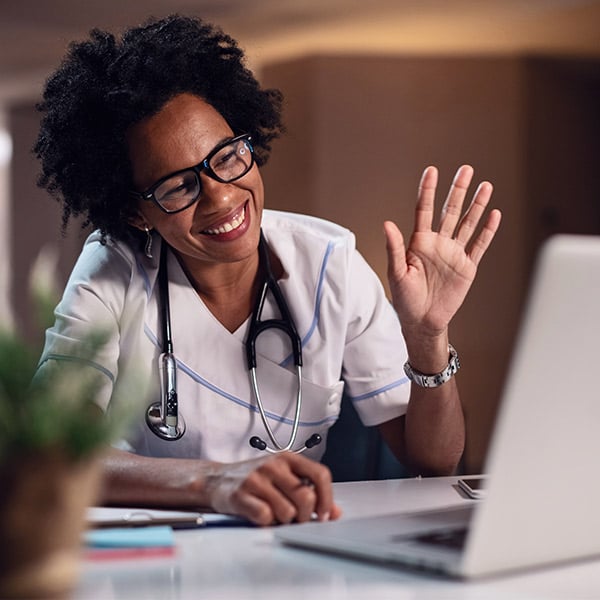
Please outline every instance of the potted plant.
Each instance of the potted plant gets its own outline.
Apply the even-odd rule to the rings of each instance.
[[[0,553],[0,598],[57,598],[67,596],[76,583],[86,508],[95,502],[101,481],[99,457],[112,440],[121,435],[130,415],[114,414],[104,417],[93,401],[100,384],[100,375],[90,368],[82,368],[80,362],[67,362],[45,370],[41,376],[36,371],[40,352],[26,344],[16,330],[0,326],[0,538],[3,547]],[[49,286],[44,284],[51,269],[39,263],[33,272],[33,297],[42,321],[49,322],[55,302]],[[81,349],[81,360],[92,360],[105,339],[101,332],[92,332]]]

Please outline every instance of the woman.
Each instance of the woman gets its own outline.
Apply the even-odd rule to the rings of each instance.
[[[48,333],[41,364],[77,359],[79,343],[92,328],[106,328],[111,336],[92,367],[105,375],[105,385],[96,402],[104,411],[110,408],[121,378],[133,369],[141,369],[156,407],[107,458],[104,502],[204,508],[243,516],[258,524],[338,518],[328,470],[316,461],[323,455],[327,430],[338,416],[343,385],[366,425],[377,425],[396,457],[418,474],[449,474],[455,469],[465,444],[463,418],[454,377],[459,362],[448,340],[448,324],[466,296],[480,262],[500,223],[500,212],[491,210],[478,234],[476,230],[491,196],[491,184],[482,182],[464,216],[460,216],[473,169],[460,167],[443,209],[438,232],[432,229],[437,172],[432,166],[424,171],[418,195],[416,226],[407,247],[396,225],[385,222],[393,309],[386,300],[381,284],[355,249],[353,235],[339,226],[314,218],[265,210],[260,167],[267,161],[271,141],[281,133],[281,96],[276,90],[263,90],[243,64],[243,56],[233,39],[199,20],[174,16],[127,31],[119,42],[107,32],[94,31],[87,42],[72,45],[64,62],[48,82],[40,109],[44,116],[36,149],[43,167],[40,183],[63,201],[65,225],[71,215],[83,214],[97,230],[88,238],[56,312],[56,323]],[[288,339],[279,328],[261,333],[256,349],[258,390],[249,377],[245,343],[268,270],[273,273],[299,335],[304,358],[301,371],[296,371]],[[156,362],[172,340],[176,361],[178,411],[171,402],[161,406],[161,380]],[[266,294],[262,319],[283,317],[272,287]],[[171,336],[165,331],[165,292],[170,300]],[[295,420],[298,372],[302,382],[302,406]],[[276,444],[288,451],[277,453],[260,452]],[[265,436],[265,423],[272,428],[272,437]]]

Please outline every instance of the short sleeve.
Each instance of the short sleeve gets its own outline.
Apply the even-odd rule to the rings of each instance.
[[[62,361],[81,362],[81,368],[93,368],[103,375],[104,382],[96,398],[96,402],[103,410],[107,409],[118,375],[120,348],[120,329],[119,324],[123,309],[125,295],[131,276],[131,266],[119,252],[102,244],[93,235],[87,240],[68,281],[61,300],[55,310],[55,323],[46,333],[45,344],[40,361],[39,371],[56,366]],[[100,332],[106,337],[106,341],[98,351],[92,360],[83,360],[80,355],[81,343],[93,332]]]
[[[346,383],[346,394],[353,403],[360,418],[365,425],[372,426],[388,421],[405,413],[409,401],[410,384],[403,371],[403,366],[408,356],[398,317],[393,308],[378,277],[356,249],[350,259],[348,283],[348,321],[342,375]]]

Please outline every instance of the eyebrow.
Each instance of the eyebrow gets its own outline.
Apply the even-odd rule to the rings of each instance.
[[[172,175],[190,169],[199,165],[219,146],[226,143],[236,137],[236,134],[231,134],[220,139],[217,143],[213,145],[210,151],[199,161],[187,166],[167,172],[166,174],[161,176],[157,178],[148,186],[144,189],[142,193],[144,193],[151,188],[158,182],[168,178]]]

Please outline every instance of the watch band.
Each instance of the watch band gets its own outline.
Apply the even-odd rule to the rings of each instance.
[[[440,372],[436,374],[428,375],[419,372],[412,368],[408,361],[404,365],[404,371],[410,381],[422,387],[429,388],[433,388],[441,386],[452,378],[460,368],[460,364],[457,352],[452,345],[448,344],[449,357],[449,361],[447,366]]]

